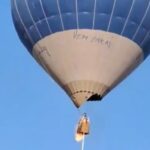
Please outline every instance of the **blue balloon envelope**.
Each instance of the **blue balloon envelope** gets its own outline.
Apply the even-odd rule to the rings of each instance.
[[[21,40],[28,50],[43,67],[58,83],[68,94],[70,96],[77,107],[87,100],[96,100],[100,99],[110,91],[142,62],[150,53],[150,0],[31,0],[12,0],[12,14],[15,27]]]

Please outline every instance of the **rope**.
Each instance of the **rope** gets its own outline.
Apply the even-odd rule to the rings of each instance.
[[[83,138],[81,146],[81,150],[84,150],[85,142],[85,135],[83,135]]]

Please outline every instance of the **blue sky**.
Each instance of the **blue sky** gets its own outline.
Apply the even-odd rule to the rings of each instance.
[[[42,69],[32,58],[21,43],[18,38],[12,23],[9,0],[1,0],[0,5],[0,16],[1,20],[0,25],[0,53],[1,51],[0,60],[0,150],[60,150],[75,150],[80,149],[80,145],[74,141],[74,129],[80,113],[86,110],[91,118],[91,134],[87,138],[85,148],[87,150],[94,150],[98,149],[103,150],[148,150],[150,147],[150,66],[150,58],[147,59],[137,70],[118,86],[108,95],[104,98],[102,102],[96,103],[89,103],[80,110],[80,112],[75,108],[69,98],[47,74]]]

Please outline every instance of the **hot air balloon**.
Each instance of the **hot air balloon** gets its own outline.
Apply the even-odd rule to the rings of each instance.
[[[66,92],[71,98],[74,104],[79,108],[85,101],[91,101],[100,100],[126,77],[142,62],[146,59],[150,52],[150,0],[12,0],[12,14],[15,27],[21,40],[31,54],[37,61],[55,80]]]

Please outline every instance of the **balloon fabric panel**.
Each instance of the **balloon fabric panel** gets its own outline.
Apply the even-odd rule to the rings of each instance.
[[[149,53],[149,47],[150,35],[149,37],[150,31],[150,0],[111,0],[113,1],[107,0],[88,0],[88,2],[84,0],[81,1],[77,0],[17,0],[12,0],[12,13],[14,20],[15,26],[18,32],[20,38],[24,44],[28,49],[30,53],[32,53],[32,49],[36,42],[51,34],[62,31],[66,30],[75,29],[90,29],[103,30],[108,32],[112,32],[126,37],[132,40],[138,44],[143,50],[145,57],[146,58]]]

